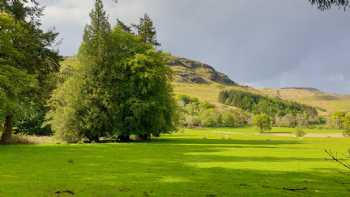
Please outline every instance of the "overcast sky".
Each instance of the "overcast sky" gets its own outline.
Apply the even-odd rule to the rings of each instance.
[[[350,11],[345,12],[337,9],[325,12],[320,11],[310,5],[307,0],[186,0],[119,0],[119,4],[115,4],[110,0],[105,0],[105,6],[110,16],[111,23],[114,24],[117,17],[127,23],[136,23],[144,13],[148,13],[155,22],[158,32],[158,38],[162,45],[162,49],[175,55],[194,59],[210,64],[218,70],[226,74],[236,82],[261,87],[288,87],[292,86],[313,87],[326,91],[350,94]],[[94,0],[39,0],[46,8],[43,20],[45,29],[55,27],[60,34],[62,41],[59,47],[62,55],[75,55],[82,38],[82,32],[85,24],[89,22],[88,14],[93,5]]]

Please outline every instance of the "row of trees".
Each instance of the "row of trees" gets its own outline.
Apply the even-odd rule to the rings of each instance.
[[[294,102],[287,101],[276,98],[272,98],[248,92],[236,90],[225,90],[219,93],[219,102],[224,104],[233,106],[237,107],[254,114],[258,114],[263,113],[268,115],[272,117],[279,116],[277,117],[282,117],[288,114],[296,115],[299,114],[306,114],[311,117],[315,117],[319,114],[315,108],[304,105]]]
[[[350,131],[350,112],[336,112],[330,115],[328,125],[329,126],[332,128],[340,129],[344,129]]]
[[[101,0],[96,0],[95,7],[90,13],[91,23],[86,26],[82,43],[77,56],[80,62],[80,66],[60,69],[59,63],[62,59],[53,48],[58,33],[50,31],[46,32],[41,29],[40,16],[42,16],[43,9],[36,0],[6,0],[0,2],[0,123],[4,125],[1,138],[1,143],[10,143],[12,131],[15,127],[17,132],[51,133],[51,129],[62,139],[72,142],[87,138],[91,141],[98,141],[101,136],[118,136],[122,141],[127,141],[132,133],[138,135],[147,140],[151,135],[158,135],[163,132],[169,132],[175,130],[176,118],[176,106],[170,84],[171,70],[166,66],[169,56],[155,49],[159,44],[156,38],[156,32],[152,21],[147,14],[141,19],[139,24],[129,26],[118,20],[116,26],[112,28],[109,22]]]
[[[247,114],[229,109],[219,109],[215,106],[206,102],[200,102],[197,98],[193,98],[186,96],[182,95],[177,97],[179,116],[179,120],[180,126],[191,128],[194,127],[241,127],[246,126],[249,120],[249,116]]]
[[[128,141],[130,136],[134,134],[145,140],[149,139],[151,135],[157,136],[161,133],[175,130],[176,118],[176,104],[173,97],[170,81],[171,77],[171,70],[166,66],[168,59],[167,55],[155,49],[157,44],[155,30],[149,17],[142,18],[140,24],[135,26],[137,31],[133,33],[130,27],[119,20],[117,26],[112,29],[101,0],[96,0],[95,7],[90,13],[91,23],[86,26],[82,43],[79,50],[78,57],[80,64],[79,68],[71,68],[72,72],[63,81],[53,93],[52,97],[49,101],[50,111],[47,116],[48,123],[59,137],[69,142],[75,142],[84,138],[98,142],[101,137],[109,137],[116,136],[122,141]]]

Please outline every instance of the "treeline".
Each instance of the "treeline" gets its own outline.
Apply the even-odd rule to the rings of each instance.
[[[168,61],[168,55],[157,49],[156,31],[152,21],[148,15],[141,18],[139,23],[134,25],[128,25],[119,20],[112,26],[105,11],[101,0],[96,0],[95,5],[90,14],[91,22],[85,28],[82,42],[77,55],[79,67],[69,66],[60,68],[60,62],[61,58],[52,47],[58,34],[54,32],[45,32],[41,30],[40,18],[43,10],[36,1],[24,0],[13,1],[7,0],[0,2],[0,123],[4,125],[1,143],[10,143],[12,131],[38,134],[38,127],[45,134],[53,133],[58,137],[68,142],[74,142],[85,140],[98,142],[103,137],[114,138],[123,141],[129,141],[131,135],[136,135],[140,139],[146,140],[164,133],[175,131],[177,122],[176,105],[170,82],[172,75],[170,68],[166,66]]]
[[[350,112],[335,112],[329,116],[328,123],[328,127],[333,128],[340,129],[344,129],[350,131]]]
[[[242,127],[247,125],[250,118],[246,113],[235,110],[221,108],[219,109],[214,105],[207,102],[199,101],[198,99],[183,95],[177,97],[179,120],[180,126],[189,128],[198,127]]]
[[[301,104],[295,102],[287,101],[277,98],[273,98],[252,93],[238,90],[225,90],[219,93],[219,102],[228,105],[236,107],[255,115],[265,114],[270,117],[273,126],[286,127],[308,127],[312,125],[324,124],[325,122],[324,118],[318,116],[316,108]]]
[[[301,114],[306,114],[312,117],[319,115],[316,109],[312,107],[301,104],[295,102],[287,101],[276,98],[272,98],[265,96],[248,92],[236,90],[225,90],[219,93],[219,102],[228,105],[237,107],[254,114],[259,114],[263,113],[268,115],[272,117],[282,117],[288,114],[294,115]]]

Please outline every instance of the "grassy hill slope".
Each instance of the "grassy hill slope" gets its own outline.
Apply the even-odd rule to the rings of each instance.
[[[224,74],[217,71],[212,67],[206,64],[183,58],[173,57],[169,65],[174,72],[174,82],[173,82],[175,94],[180,95],[186,95],[197,98],[203,101],[206,101],[220,107],[227,107],[229,106],[224,106],[218,102],[218,96],[221,90],[232,89],[251,92],[253,93],[265,95],[273,97],[278,97],[285,100],[295,101],[304,104],[318,108],[321,115],[327,115],[336,111],[350,111],[350,95],[340,95],[323,92],[313,88],[300,88],[296,87],[279,89],[275,89],[267,88],[261,89],[244,86],[240,86]],[[62,63],[62,68],[66,68],[69,65],[75,67],[79,66],[79,63],[76,58],[67,58]]]

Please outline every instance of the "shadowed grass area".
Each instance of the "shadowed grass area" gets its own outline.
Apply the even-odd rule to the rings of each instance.
[[[83,197],[130,196],[264,196],[346,196],[350,195],[350,177],[342,167],[327,158],[324,149],[330,149],[344,154],[350,146],[350,139],[346,138],[337,139],[333,138],[314,138],[306,139],[266,136],[259,136],[253,131],[246,133],[235,128],[229,135],[230,129],[195,129],[164,136],[149,143],[70,145],[22,145],[0,146],[0,196],[46,196],[79,196]]]

